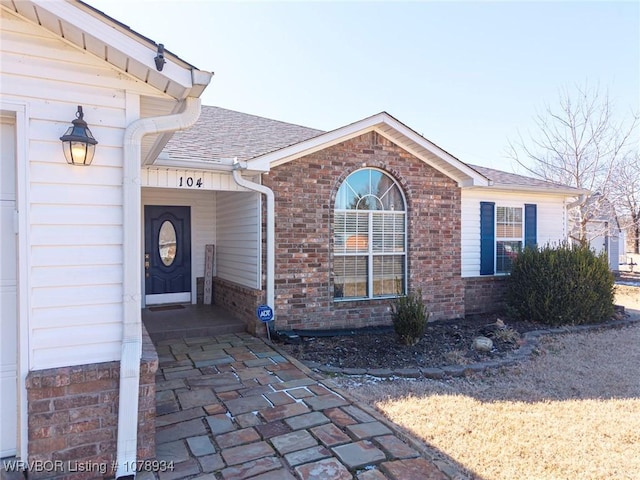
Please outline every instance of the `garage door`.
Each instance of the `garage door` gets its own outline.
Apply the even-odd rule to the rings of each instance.
[[[0,170],[0,332],[0,457],[16,455],[18,410],[17,399],[17,238],[15,227],[16,196],[15,125],[14,117],[4,115],[0,110],[1,132],[0,143],[1,147]]]

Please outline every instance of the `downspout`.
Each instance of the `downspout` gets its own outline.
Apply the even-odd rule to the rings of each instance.
[[[142,297],[140,275],[142,262],[141,255],[141,182],[140,178],[141,160],[141,143],[144,135],[169,132],[185,129],[191,126],[198,120],[201,109],[200,99],[189,97],[184,100],[185,107],[182,113],[136,120],[127,127],[124,136],[123,194],[123,224],[124,228],[123,241],[123,302],[124,312],[119,391],[119,409],[117,435],[117,464],[116,479],[136,475],[139,385],[140,365],[142,349],[141,316],[141,301]]]
[[[266,276],[266,303],[275,311],[274,278],[275,280],[275,199],[274,192],[268,187],[247,180],[243,178],[239,170],[247,167],[239,162],[235,161],[232,173],[234,181],[240,186],[265,195],[266,199],[266,216],[267,224],[266,228],[267,242],[266,248],[267,258],[266,267],[267,271]]]

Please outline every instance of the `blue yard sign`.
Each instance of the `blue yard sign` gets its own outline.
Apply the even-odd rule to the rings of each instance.
[[[257,315],[259,320],[263,322],[268,322],[272,320],[273,320],[274,314],[273,315],[273,310],[270,306],[266,305],[260,305],[257,309]]]
[[[268,339],[271,341],[271,337],[268,322],[273,320],[274,316],[273,310],[270,306],[266,305],[260,305],[257,309],[257,315],[258,319],[264,323],[266,327]]]

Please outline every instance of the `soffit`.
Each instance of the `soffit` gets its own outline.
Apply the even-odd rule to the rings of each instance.
[[[154,59],[157,54],[157,44],[83,2],[75,1],[17,0],[0,0],[1,6],[42,27],[80,49],[89,52],[131,76],[176,99],[182,99],[190,96],[198,98],[211,80],[211,73],[199,70],[168,51],[164,54],[166,61],[162,71],[157,70]]]

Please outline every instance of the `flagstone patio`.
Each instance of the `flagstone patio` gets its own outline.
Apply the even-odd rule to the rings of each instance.
[[[356,405],[324,379],[293,359],[285,356],[268,343],[247,333],[217,335],[155,341],[160,363],[157,379],[156,471],[141,472],[136,477],[141,480],[218,479],[297,480],[381,479],[404,480],[444,480],[454,478],[457,472],[453,466],[419,445],[371,409]]]

